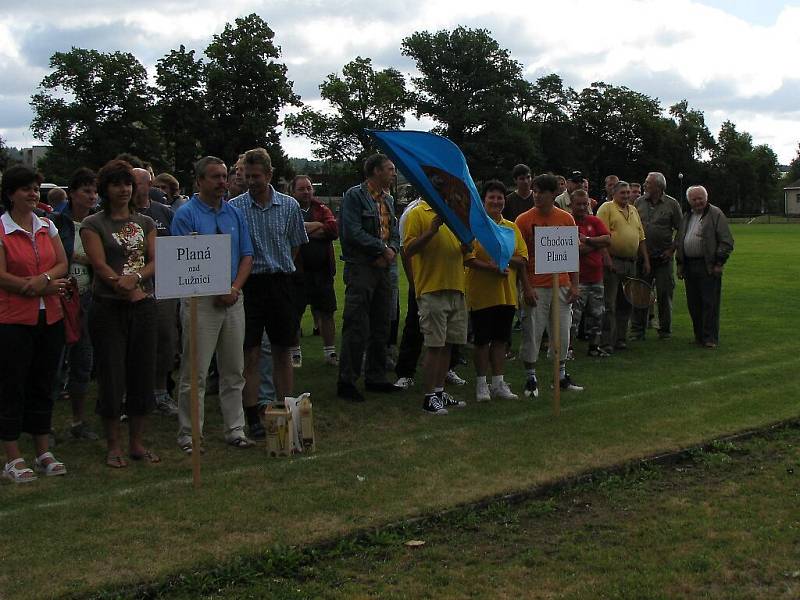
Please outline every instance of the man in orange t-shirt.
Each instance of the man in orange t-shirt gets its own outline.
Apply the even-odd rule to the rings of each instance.
[[[565,369],[567,354],[569,346],[569,334],[571,323],[571,305],[579,296],[578,273],[560,273],[559,278],[559,290],[558,299],[553,299],[552,274],[535,275],[535,227],[566,226],[575,226],[574,219],[569,213],[554,206],[558,188],[557,178],[549,174],[542,174],[533,179],[534,207],[517,218],[516,223],[528,247],[529,259],[527,265],[527,275],[534,289],[536,300],[536,304],[533,310],[526,311],[523,323],[522,341],[520,353],[526,369],[527,379],[524,392],[526,397],[538,397],[538,385],[535,369],[535,364],[539,353],[542,335],[548,324],[552,301],[557,301],[559,305],[560,331],[560,386],[562,390],[582,391],[584,389],[572,382]]]

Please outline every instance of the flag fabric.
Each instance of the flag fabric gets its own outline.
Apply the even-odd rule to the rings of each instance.
[[[507,267],[515,246],[514,233],[511,229],[499,226],[487,213],[471,176],[462,152],[453,142],[446,138],[428,132],[410,131],[389,131],[367,130],[370,135],[420,193],[462,243],[469,244],[476,238],[501,270]]]

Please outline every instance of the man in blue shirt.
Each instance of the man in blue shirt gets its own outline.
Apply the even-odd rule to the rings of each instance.
[[[171,235],[200,235],[229,234],[231,238],[231,287],[229,293],[218,296],[197,298],[197,366],[201,430],[202,426],[206,376],[213,356],[216,351],[219,376],[219,396],[227,443],[238,448],[247,448],[253,444],[244,434],[244,415],[242,403],[244,358],[242,352],[245,333],[245,316],[241,291],[250,273],[253,260],[253,248],[245,219],[239,211],[222,200],[226,192],[227,168],[219,158],[209,156],[201,159],[195,165],[198,193],[177,210],[171,226]],[[179,420],[178,444],[187,455],[192,452],[190,405],[189,322],[188,299],[183,299],[181,309],[184,336],[183,353],[178,394]]]
[[[271,184],[273,171],[270,157],[264,148],[256,148],[246,151],[243,161],[244,178],[248,191],[230,201],[230,205],[239,209],[245,218],[254,248],[252,271],[244,290],[246,329],[244,342],[245,360],[245,379],[244,398],[245,410],[252,437],[261,430],[257,404],[260,381],[259,361],[261,354],[261,342],[265,331],[271,343],[275,392],[277,400],[281,402],[293,393],[293,372],[290,351],[297,337],[300,315],[297,309],[291,275],[295,270],[294,259],[301,245],[309,242],[298,202],[290,196],[277,192]]]

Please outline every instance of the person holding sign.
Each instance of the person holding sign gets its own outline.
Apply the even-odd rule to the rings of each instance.
[[[218,296],[196,297],[198,318],[197,337],[197,379],[200,414],[200,428],[202,432],[206,378],[212,358],[216,352],[219,375],[219,398],[225,430],[225,441],[235,448],[247,448],[253,444],[244,434],[244,413],[242,404],[244,357],[242,350],[245,336],[245,315],[241,290],[249,276],[253,260],[253,247],[245,219],[241,212],[223,200],[227,190],[227,167],[220,158],[208,156],[201,159],[195,164],[198,192],[176,212],[171,225],[172,235],[202,235],[229,234],[231,242],[231,285],[229,293]],[[187,454],[193,453],[190,397],[191,387],[190,336],[185,334],[183,338],[183,357],[178,388],[179,428],[177,440],[180,448]],[[181,315],[184,333],[190,331],[189,298],[182,298]]]
[[[518,399],[504,379],[504,365],[506,352],[510,342],[517,301],[517,279],[523,286],[524,296],[532,301],[534,292],[526,276],[528,250],[520,231],[514,223],[502,217],[505,200],[506,187],[499,181],[493,180],[485,184],[483,192],[484,205],[489,216],[499,225],[514,230],[515,249],[508,268],[501,271],[479,242],[475,241],[473,250],[464,256],[464,264],[467,268],[466,275],[466,299],[473,325],[475,352],[475,364],[477,376],[476,401],[488,401],[492,397],[503,400],[514,400]],[[487,374],[491,364],[492,373],[491,388],[487,382]]]
[[[94,351],[98,389],[96,412],[103,418],[107,440],[106,464],[113,468],[123,468],[128,464],[121,451],[119,419],[124,401],[129,421],[129,458],[153,463],[160,462],[159,457],[143,445],[145,418],[154,409],[154,390],[156,369],[157,313],[153,292],[156,226],[152,218],[136,213],[132,200],[137,186],[130,163],[116,159],[106,164],[98,173],[98,190],[101,200],[99,213],[84,218],[80,232],[84,248],[93,268],[93,298],[89,316],[89,329]]]
[[[613,201],[602,204],[596,216],[607,226],[611,236],[611,243],[609,248],[610,262],[604,269],[605,314],[603,323],[602,346],[604,352],[610,354],[617,350],[627,349],[626,339],[629,319],[633,308],[623,294],[623,284],[626,278],[636,277],[637,256],[641,258],[644,277],[650,273],[649,255],[645,241],[645,233],[637,209],[629,203],[630,195],[629,183],[619,180],[612,188]]]
[[[579,297],[578,272],[560,273],[558,298],[553,298],[552,276],[548,274],[536,275],[534,259],[536,251],[534,231],[536,227],[575,226],[575,222],[569,213],[554,206],[558,185],[556,177],[550,174],[542,174],[533,179],[533,188],[535,207],[518,217],[516,223],[527,245],[529,258],[527,276],[533,288],[531,301],[535,303],[535,310],[526,312],[526,317],[523,323],[523,334],[520,353],[526,369],[527,380],[524,392],[526,397],[538,397],[538,382],[535,369],[543,333],[548,323],[552,303],[558,303],[560,342],[559,371],[560,389],[581,392],[584,388],[574,383],[566,370],[566,364],[570,333],[571,317],[571,304]]]
[[[254,252],[252,269],[244,290],[246,327],[244,340],[245,362],[244,406],[250,432],[259,431],[260,421],[258,402],[260,375],[261,342],[265,331],[270,341],[273,364],[273,377],[277,402],[283,403],[285,397],[292,395],[294,381],[290,349],[295,343],[301,315],[296,305],[292,275],[295,270],[294,260],[301,245],[309,243],[299,203],[290,196],[277,192],[271,184],[273,171],[270,156],[264,148],[247,150],[243,158],[244,176],[248,191],[230,201],[230,206],[240,210],[246,221]]]

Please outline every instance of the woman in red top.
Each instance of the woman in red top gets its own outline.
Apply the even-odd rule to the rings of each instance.
[[[63,316],[58,294],[63,293],[66,283],[67,259],[56,228],[48,219],[38,217],[34,212],[39,200],[40,175],[25,167],[16,165],[5,172],[0,189],[0,196],[6,211],[0,218],[0,433],[7,459],[1,475],[15,483],[31,482],[37,478],[21,455],[18,444],[20,433],[24,431],[33,435],[36,451],[35,469],[48,476],[65,475],[67,468],[48,451],[48,435],[50,431],[53,405],[51,393],[64,343]]]

